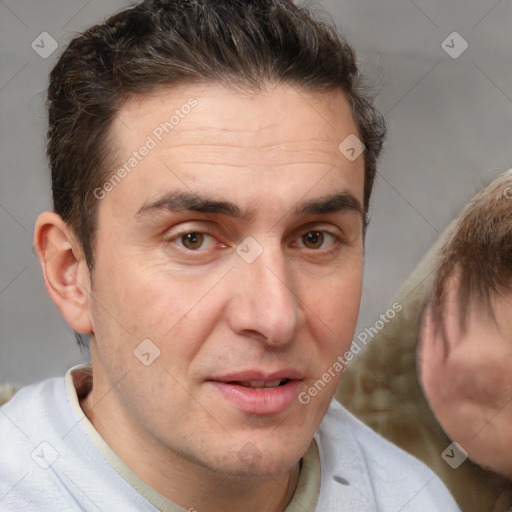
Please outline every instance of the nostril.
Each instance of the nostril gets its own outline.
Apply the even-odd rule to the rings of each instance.
[[[334,478],[334,480],[342,485],[349,485],[349,483],[345,478],[335,475]]]

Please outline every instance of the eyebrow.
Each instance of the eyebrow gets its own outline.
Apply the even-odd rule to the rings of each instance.
[[[240,207],[235,203],[227,200],[210,197],[187,191],[176,190],[167,193],[162,197],[150,203],[143,205],[136,214],[137,218],[163,211],[193,211],[205,213],[225,215],[243,221],[252,221],[255,217],[256,211]],[[345,211],[350,211],[358,213],[364,218],[364,210],[360,201],[349,191],[344,191],[326,195],[318,198],[298,203],[294,209],[294,216],[299,217],[315,214],[335,213]]]

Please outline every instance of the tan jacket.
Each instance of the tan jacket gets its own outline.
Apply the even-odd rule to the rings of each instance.
[[[512,511],[512,483],[486,471],[467,460],[456,469],[452,469],[441,457],[441,453],[451,444],[451,440],[446,436],[429,407],[418,381],[416,363],[416,347],[422,311],[433,280],[433,263],[438,250],[444,240],[449,234],[452,224],[442,235],[406,281],[394,299],[404,308],[376,334],[366,348],[346,367],[335,397],[359,419],[389,440],[424,462],[441,478],[456,500],[463,512],[499,512]]]

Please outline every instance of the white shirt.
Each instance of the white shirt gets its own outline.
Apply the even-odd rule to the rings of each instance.
[[[185,511],[141,481],[108,446],[81,410],[71,374],[84,366],[80,365],[69,370],[64,378],[52,378],[23,388],[6,404],[0,408],[0,512],[37,512],[80,511],[129,512]],[[321,481],[316,508],[304,508],[304,511],[329,512],[460,512],[452,497],[434,473],[422,463],[390,443],[360,422],[337,402],[333,400],[314,438],[318,449]],[[301,487],[316,485],[298,480]]]

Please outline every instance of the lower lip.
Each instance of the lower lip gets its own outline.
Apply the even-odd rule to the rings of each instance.
[[[260,388],[256,389],[230,383],[226,383],[217,381],[207,381],[220,393],[229,401],[242,411],[251,414],[275,414],[285,411],[297,398],[301,382],[300,380],[290,380],[284,385],[273,388]]]

